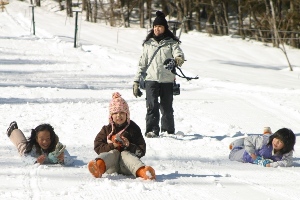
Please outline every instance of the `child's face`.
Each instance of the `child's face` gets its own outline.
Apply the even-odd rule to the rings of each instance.
[[[41,148],[45,150],[48,149],[51,143],[50,132],[46,130],[44,131],[39,131],[37,134],[37,135],[36,139]]]
[[[273,149],[277,150],[281,150],[284,146],[284,144],[280,139],[276,138],[275,137],[272,141],[272,143]]]
[[[126,121],[127,117],[126,113],[124,112],[120,112],[112,114],[112,119],[114,123],[120,125],[124,123]]]

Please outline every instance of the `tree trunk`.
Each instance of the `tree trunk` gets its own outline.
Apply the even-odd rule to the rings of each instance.
[[[169,0],[161,0],[161,2],[162,12],[166,15],[170,14],[169,13],[167,7],[167,2],[168,4]]]
[[[294,47],[297,47],[296,42],[295,40],[296,36],[295,32],[297,31],[295,25],[293,18],[292,17],[290,21],[291,25],[291,28],[292,32],[290,36],[291,37],[290,41],[290,45]],[[294,5],[293,1],[290,1],[290,12],[292,13],[296,12],[294,10]]]
[[[192,1],[186,1],[187,6],[186,15],[191,20],[188,20],[188,21],[187,25],[188,23],[187,29],[188,27],[188,31],[193,30],[193,16],[192,5],[193,5]]]
[[[241,39],[245,39],[245,36],[243,24],[243,19],[242,15],[243,17],[242,9],[241,0],[238,0],[238,17],[239,31],[239,35],[243,38]]]
[[[64,8],[62,4],[62,0],[58,0],[59,8],[61,12]]]
[[[124,9],[121,5],[120,10],[121,20],[121,24],[122,23],[124,27],[127,27],[126,24],[124,10]]]
[[[270,23],[272,26],[274,38],[274,41],[273,39],[275,47],[279,48],[277,47],[279,47],[279,43],[278,41],[280,40],[277,29],[276,22],[275,13],[272,1],[270,1],[271,10],[272,18],[270,19]]]
[[[224,25],[223,27],[225,35],[227,35],[229,32],[229,26],[228,11],[228,3],[225,1],[222,2],[222,3],[224,18]]]
[[[211,0],[211,3],[215,17],[215,23],[217,30],[217,34],[222,35],[222,31],[220,25],[220,21],[219,14],[217,8],[215,4],[215,0]]]
[[[127,2],[127,11],[128,9],[127,14],[127,27],[130,27],[130,4],[129,0]]]
[[[85,3],[86,7],[86,20],[89,21],[90,21],[90,16],[91,4],[90,0],[86,0],[86,5]]]
[[[272,16],[274,29],[275,37],[276,37],[275,40],[280,42],[282,46],[282,48],[280,48],[283,52],[284,53],[288,63],[290,70],[291,71],[293,71],[293,69],[290,63],[289,59],[287,55],[287,53],[285,49],[284,43],[282,41],[279,37],[281,36],[278,35],[278,31],[276,25],[275,11],[274,10],[273,3],[274,2],[270,1],[270,5],[272,12]],[[279,48],[279,45],[278,46]]]
[[[41,7],[41,1],[39,0],[35,0],[36,6]]]
[[[110,26],[115,26],[116,25],[114,13],[114,8],[113,10],[114,6],[114,0],[110,0],[110,21],[109,19],[110,23]]]
[[[94,0],[93,15],[93,22],[96,23],[97,22],[97,18],[98,8],[97,0]]]
[[[86,11],[86,1],[88,0],[82,0],[82,11]]]
[[[146,0],[147,6],[147,15],[146,17],[148,20],[150,30],[152,27],[152,11],[151,7],[152,3],[152,0]]]
[[[196,29],[197,31],[201,31],[201,17],[200,8],[201,10],[200,5],[200,0],[197,0],[195,4],[196,16]]]
[[[177,9],[177,19],[178,21],[182,21],[183,17],[183,9],[181,3],[176,3]]]
[[[73,17],[72,8],[72,0],[66,0],[66,8],[67,16],[72,17]]]
[[[140,0],[140,28],[145,28],[145,21],[144,14],[145,16],[144,11],[144,0]]]

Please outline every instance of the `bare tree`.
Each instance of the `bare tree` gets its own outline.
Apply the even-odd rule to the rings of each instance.
[[[110,12],[109,21],[111,26],[116,26],[115,16],[114,11],[114,0],[110,0],[110,5],[109,12],[110,10],[109,14]]]
[[[86,14],[86,20],[89,21],[90,21],[91,13],[91,9],[92,11],[91,6],[91,1],[90,0],[86,0],[85,6]]]
[[[72,6],[72,0],[66,0],[66,6],[67,16],[72,17],[73,17]]]
[[[145,16],[144,11],[144,2],[145,4],[144,0],[140,0],[139,4],[140,4],[139,8],[140,7],[139,11],[140,9],[140,14],[139,12],[140,16],[140,28],[145,28],[145,21],[144,14]]]
[[[62,4],[62,0],[58,0],[59,8],[61,12],[64,8],[64,6]]]
[[[122,1],[118,0],[118,6],[120,10],[120,14],[121,24],[125,27],[126,27],[125,16],[124,12],[124,8],[121,4],[121,2]]]
[[[243,14],[241,0],[238,0],[238,25],[239,29],[238,31],[240,36],[244,39],[245,39],[244,29],[243,20]]]
[[[41,1],[39,0],[35,0],[35,5],[39,7],[41,7]]]
[[[86,6],[87,8],[86,3],[87,5],[87,0],[82,0],[82,11],[86,11]]]
[[[273,5],[273,3],[274,2],[270,1],[270,5],[272,13],[272,20],[273,24],[272,22],[274,28],[275,38],[276,42],[277,40],[281,43],[282,47],[280,47],[280,48],[283,52],[287,60],[290,70],[291,71],[293,71],[293,69],[291,65],[288,57],[287,54],[284,44],[281,39],[278,33],[277,27],[276,24],[275,13]],[[279,45],[277,46],[279,47]]]
[[[222,32],[220,20],[219,9],[215,1],[217,0],[211,0],[211,4],[214,12],[215,19],[215,23],[217,30],[217,34],[223,35],[222,34]]]
[[[200,0],[196,0],[195,5],[196,19],[195,18],[196,22],[196,29],[197,31],[201,31],[202,30],[201,25],[201,17],[200,8],[201,10],[200,4]]]
[[[148,20],[149,25],[151,26],[152,22],[152,18],[151,20],[152,15],[152,11],[151,7],[152,3],[152,0],[146,0],[147,13],[146,17]]]
[[[300,48],[300,0],[209,0],[108,0],[82,0],[82,10],[86,11],[86,21],[96,22],[102,19],[111,26],[117,26],[118,23],[129,28],[132,19],[139,24],[141,28],[145,28],[146,24],[152,25],[152,19],[156,10],[161,10],[173,21],[184,22],[181,29],[186,32],[196,29],[198,31],[206,30],[210,34],[215,34],[222,35],[232,33],[231,30],[235,29],[242,38],[249,38],[264,42],[272,42],[275,47],[279,46],[281,42],[295,47]],[[66,0],[66,10],[68,16],[72,16],[72,0]],[[232,19],[237,21],[237,27],[232,26]],[[61,9],[63,9],[62,0],[57,0]],[[41,0],[34,0],[38,7],[40,4]],[[273,5],[273,10],[271,13],[270,2],[272,1]],[[277,33],[274,31],[276,26]],[[205,25],[205,29],[201,28]]]
[[[94,4],[92,13],[93,15],[93,22],[96,23],[97,21],[98,6],[97,0],[94,0]]]

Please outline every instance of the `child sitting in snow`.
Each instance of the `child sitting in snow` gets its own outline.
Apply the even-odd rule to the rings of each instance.
[[[27,140],[22,131],[18,127],[17,123],[14,121],[11,122],[6,134],[14,145],[15,145],[20,155],[24,157],[26,163],[31,164],[37,163],[42,164],[64,164],[64,153],[65,145],[61,144],[58,137],[55,133],[53,127],[49,124],[42,124],[31,130],[31,135]]]
[[[101,131],[97,135],[94,141],[94,149],[98,156],[93,160],[88,163],[88,168],[91,174],[96,178],[100,178],[104,172],[110,174],[114,172],[125,175],[133,175],[136,177],[141,177],[144,179],[155,179],[155,172],[153,168],[144,164],[140,159],[141,157],[145,155],[146,149],[146,144],[139,126],[130,119],[130,114],[128,105],[118,92],[112,94],[112,99],[109,106],[109,124],[102,127]]]
[[[252,163],[266,167],[288,167],[292,166],[293,160],[293,152],[296,139],[293,131],[287,128],[283,128],[278,130],[272,135],[270,128],[266,128],[263,135],[258,135],[250,136],[236,140],[230,146],[232,149],[229,156],[229,160],[248,163]]]

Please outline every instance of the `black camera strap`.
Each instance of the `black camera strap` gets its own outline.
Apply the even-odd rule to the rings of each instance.
[[[182,75],[179,74],[175,71],[177,70],[174,70],[171,72],[178,76],[182,78],[188,79],[186,80],[189,81],[193,79],[199,79],[199,77],[198,76],[194,77],[189,77],[185,76],[181,69],[181,67],[180,69],[177,65],[176,67],[178,70],[179,68],[179,70]]]
[[[149,62],[146,67],[146,71],[145,69],[146,72],[148,68],[152,62],[152,61],[159,50],[162,46],[159,46],[155,51],[152,56]],[[147,74],[146,73],[142,73],[143,79]]]
[[[199,78],[198,76],[194,77],[189,77],[185,76],[180,67],[179,68],[175,60],[176,59],[171,58],[169,58],[165,60],[163,64],[164,64],[165,69],[169,70],[174,74],[182,78],[188,79],[186,80],[189,81],[193,79],[197,79]],[[176,72],[176,68],[179,69],[179,70],[181,74],[181,75]]]

